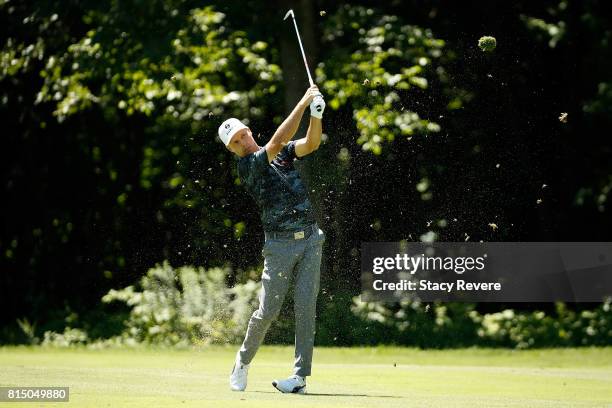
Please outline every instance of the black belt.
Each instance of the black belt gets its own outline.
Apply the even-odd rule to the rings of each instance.
[[[292,232],[284,232],[286,231],[274,232],[276,231],[265,232],[265,238],[268,239],[294,239],[292,240],[308,239],[312,233],[318,231],[318,226],[316,223],[304,229],[304,230]]]

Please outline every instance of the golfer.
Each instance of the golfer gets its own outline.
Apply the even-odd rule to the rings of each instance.
[[[240,180],[259,206],[266,240],[263,248],[264,264],[258,309],[251,316],[244,340],[238,352],[230,377],[230,388],[235,391],[246,390],[248,369],[270,325],[278,316],[290,284],[294,282],[295,344],[294,374],[286,379],[272,381],[273,386],[283,393],[306,393],[306,377],[310,375],[315,331],[315,310],[319,285],[322,248],[325,236],[316,223],[306,189],[294,165],[295,161],[317,150],[321,141],[322,127],[322,115],[326,105],[316,85],[309,88],[290,114],[278,128],[272,137],[264,147],[259,147],[253,138],[251,130],[238,119],[230,118],[223,122],[219,128],[219,136],[228,149],[239,157],[237,168]],[[309,106],[311,115],[306,137],[291,141],[298,128],[304,112]]]

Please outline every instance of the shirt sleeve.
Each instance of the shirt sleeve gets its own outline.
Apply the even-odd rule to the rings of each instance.
[[[262,173],[263,169],[269,164],[268,159],[267,153],[265,148],[262,148],[257,151],[239,160],[238,165],[238,173],[241,179],[246,180],[252,176],[256,176]]]
[[[295,150],[296,141],[291,141],[283,148],[287,150],[286,151],[289,158],[291,160],[295,159],[300,160],[301,158],[296,155]]]

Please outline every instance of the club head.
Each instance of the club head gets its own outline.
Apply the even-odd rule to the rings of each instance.
[[[292,9],[290,9],[286,14],[283,19],[284,20],[286,20],[290,15],[293,19],[294,17],[294,13]]]

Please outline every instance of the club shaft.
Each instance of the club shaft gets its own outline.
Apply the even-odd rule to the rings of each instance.
[[[314,83],[312,79],[307,61],[303,47],[300,36],[296,20],[293,14],[292,13],[292,18],[296,32],[300,48],[303,58],[305,66],[309,81],[311,87]]]

